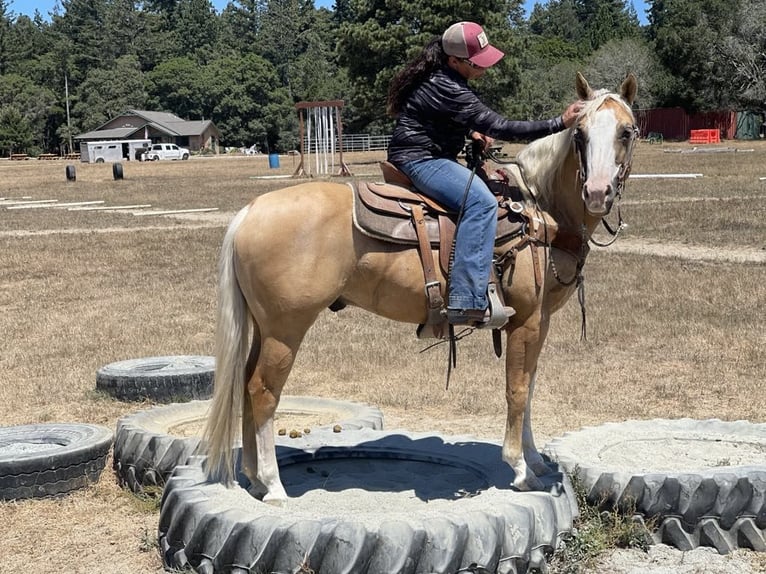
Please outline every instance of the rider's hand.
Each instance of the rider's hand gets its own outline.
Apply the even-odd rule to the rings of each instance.
[[[584,101],[578,100],[569,105],[562,115],[562,119],[564,124],[567,128],[571,127],[576,121],[584,106]]]
[[[490,149],[495,140],[490,137],[475,131],[472,131],[470,135],[471,139],[476,142],[482,142],[482,151],[486,151]]]

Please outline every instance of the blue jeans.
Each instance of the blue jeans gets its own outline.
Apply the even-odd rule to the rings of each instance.
[[[497,201],[486,185],[477,174],[473,176],[466,200],[462,218],[459,225],[455,242],[454,261],[449,282],[448,309],[486,309],[488,305],[486,294],[490,274],[497,221]],[[419,191],[447,207],[456,211],[460,209],[471,172],[468,168],[453,160],[440,158],[416,160],[398,166],[413,182]]]

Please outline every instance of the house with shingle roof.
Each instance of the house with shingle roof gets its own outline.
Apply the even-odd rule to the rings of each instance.
[[[128,110],[122,114],[110,120],[95,130],[74,136],[76,141],[128,140],[149,140],[153,143],[172,143],[193,151],[198,151],[204,148],[212,149],[217,154],[220,138],[220,132],[211,120],[199,120],[187,121],[171,113],[140,110]]]

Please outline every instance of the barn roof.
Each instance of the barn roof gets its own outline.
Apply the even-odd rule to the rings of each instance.
[[[127,139],[141,128],[129,127],[124,128],[116,128],[104,130],[96,130],[80,134],[74,137],[79,140],[98,139],[112,139],[116,140],[123,139]]]
[[[127,138],[148,126],[169,136],[196,136],[201,134],[211,126],[216,127],[211,120],[194,120],[190,121],[184,120],[172,113],[129,109],[105,123],[95,130],[77,135],[75,139],[79,140],[98,139],[120,139]],[[140,118],[144,123],[127,127],[101,129],[111,124],[123,116],[131,116]]]

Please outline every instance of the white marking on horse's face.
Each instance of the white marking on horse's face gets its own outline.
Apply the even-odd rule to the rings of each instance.
[[[582,198],[589,213],[593,215],[604,215],[608,214],[615,198],[618,187],[617,177],[619,173],[620,167],[617,155],[618,147],[615,141],[621,131],[620,123],[614,109],[610,107],[605,106],[593,115],[586,132],[587,142],[585,148],[587,156],[582,159],[587,171],[587,178],[582,187]]]

